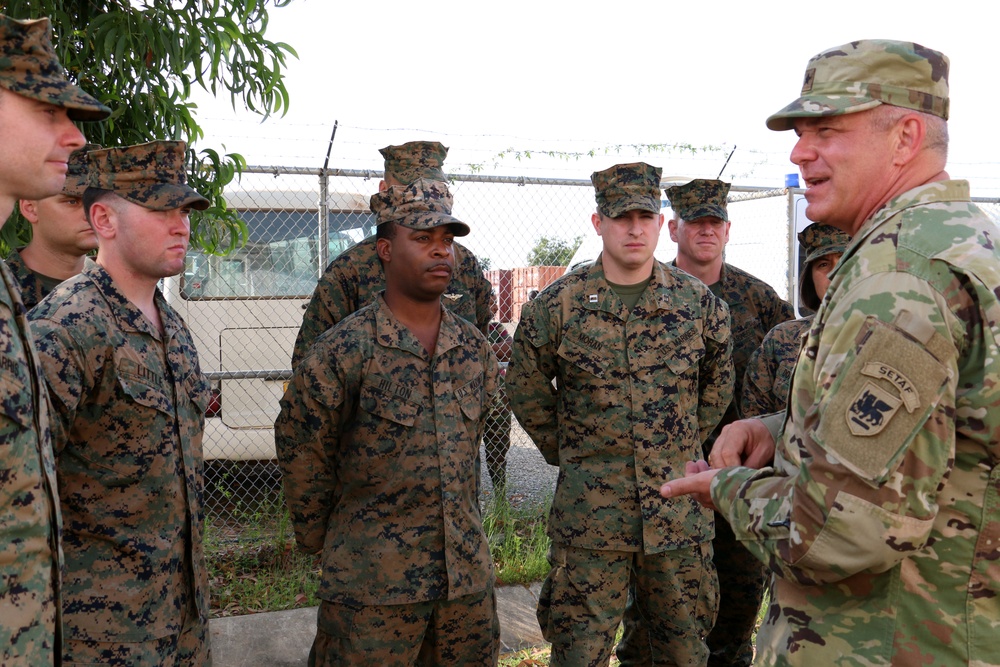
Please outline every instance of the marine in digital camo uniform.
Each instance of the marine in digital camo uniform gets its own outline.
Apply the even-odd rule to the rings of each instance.
[[[91,181],[83,200],[101,244],[95,261],[87,260],[84,272],[59,286],[31,312],[30,318],[53,407],[53,438],[64,527],[63,617],[66,635],[63,665],[210,666],[208,585],[202,545],[204,527],[202,433],[210,389],[199,367],[195,345],[185,324],[156,287],[158,279],[182,272],[189,235],[188,209],[207,207],[208,201],[185,184],[185,143],[163,141],[88,152]]]
[[[730,184],[719,180],[695,179],[685,184],[668,188],[666,193],[673,212],[668,227],[671,238],[678,246],[678,254],[673,264],[701,280],[729,307],[733,346],[732,354],[735,377],[734,399],[716,430],[703,444],[706,455],[722,427],[740,417],[738,407],[743,388],[742,380],[749,358],[758,348],[767,332],[779,323],[794,318],[794,310],[764,281],[724,261],[724,251],[729,239],[730,221],[727,204]],[[708,666],[715,667],[732,667],[749,665],[753,655],[752,637],[764,591],[765,573],[760,563],[736,541],[725,522],[717,518],[713,547],[720,588],[720,607],[715,625],[707,639],[710,651]],[[651,665],[644,626],[630,603],[625,616],[623,637],[616,653],[623,667],[638,667]]]
[[[60,521],[45,391],[17,283],[6,265],[0,261],[0,399],[3,409],[0,425],[0,631],[0,664],[40,666],[57,664],[61,630],[59,615]],[[111,111],[68,81],[52,47],[49,20],[18,21],[0,14],[0,220],[7,220],[17,199],[24,197],[47,197],[58,193],[63,186],[66,162],[72,151],[84,146],[84,137],[71,121],[101,120]]]
[[[479,446],[485,414],[498,382],[497,361],[484,335],[473,325],[441,305],[441,295],[449,288],[453,237],[468,234],[468,226],[449,215],[452,202],[444,183],[418,179],[408,186],[394,186],[371,197],[372,209],[379,217],[377,248],[385,267],[386,289],[373,302],[319,337],[294,372],[274,428],[286,498],[300,549],[323,555],[318,631],[308,663],[313,666],[354,665],[496,665],[499,646],[499,627],[495,611],[493,567],[479,509]]]
[[[636,575],[636,605],[649,626],[652,655],[660,664],[703,665],[708,656],[704,639],[716,615],[717,593],[711,546],[713,531],[711,513],[689,499],[664,503],[658,495],[659,484],[682,471],[685,462],[700,455],[702,442],[717,425],[732,397],[733,381],[727,307],[698,279],[652,258],[663,217],[659,212],[660,169],[641,163],[615,166],[592,175],[598,208],[591,221],[602,238],[603,251],[597,260],[560,278],[523,307],[506,381],[513,412],[548,462],[560,469],[548,523],[551,569],[539,597],[538,618],[545,638],[552,643],[552,665],[607,665],[624,608],[630,575]]]
[[[791,155],[806,183],[807,216],[851,233],[852,240],[833,273],[826,297],[815,317],[793,375],[788,411],[776,443],[765,419],[731,425],[712,451],[715,469],[696,462],[689,475],[664,486],[665,497],[690,491],[703,500],[706,491],[739,537],[775,574],[772,600],[757,640],[757,661],[763,665],[1000,665],[996,641],[1000,627],[1000,409],[998,325],[1000,318],[998,228],[970,199],[968,182],[949,179],[946,170],[949,61],[943,54],[915,43],[864,39],[824,51],[810,60],[800,98],[767,119],[770,130],[795,129],[798,139]],[[773,468],[725,467],[744,451],[752,462],[776,444]]]
[[[742,415],[747,418],[784,411],[792,374],[799,352],[802,336],[808,329],[826,291],[828,282],[818,285],[813,272],[829,273],[850,241],[848,235],[834,227],[820,223],[812,223],[798,234],[798,239],[806,255],[799,281],[800,303],[811,312],[808,316],[779,324],[770,331],[747,365],[740,399]]]
[[[375,237],[371,236],[346,250],[333,260],[321,277],[307,307],[294,346],[292,362],[293,368],[306,354],[309,347],[318,336],[351,314],[374,300],[375,295],[385,288],[385,277],[375,249]],[[475,255],[457,242],[454,246],[455,268],[452,281],[443,297],[444,304],[457,315],[474,324],[485,334],[491,317],[491,288]],[[448,149],[437,142],[415,141],[396,146],[387,146],[379,151],[385,159],[385,179],[380,182],[380,190],[395,185],[408,185],[420,178],[445,182],[442,166]]]
[[[30,310],[59,284],[82,270],[86,254],[97,247],[97,239],[83,212],[82,198],[88,182],[86,152],[101,147],[95,144],[89,144],[73,152],[69,158],[65,184],[59,194],[41,199],[20,199],[19,206],[22,216],[33,226],[32,239],[27,245],[9,254],[6,261],[18,282],[25,307]]]

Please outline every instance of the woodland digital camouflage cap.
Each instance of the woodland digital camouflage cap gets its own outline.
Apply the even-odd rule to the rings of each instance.
[[[836,227],[821,223],[812,223],[799,233],[797,237],[806,255],[799,283],[800,301],[807,307],[814,311],[818,309],[821,300],[816,291],[810,267],[811,263],[823,256],[835,253],[843,254],[850,241],[850,236]]]
[[[90,173],[89,186],[109,190],[127,200],[151,210],[165,211],[188,207],[200,210],[208,209],[209,201],[193,189],[186,185],[186,144],[182,141],[155,141],[137,145],[92,151],[87,154]]]
[[[379,224],[392,222],[411,229],[430,229],[450,224],[455,236],[467,236],[470,231],[469,226],[450,215],[454,201],[445,183],[426,179],[419,179],[408,185],[393,186],[370,197],[370,210],[377,215]]]
[[[594,172],[590,177],[595,189],[595,198],[599,212],[607,217],[616,218],[632,210],[642,210],[658,214],[660,210],[659,188],[662,170],[642,162],[615,165],[603,171]]]
[[[947,120],[949,116],[949,59],[941,53],[914,43],[889,40],[860,40],[829,49],[813,57],[807,65],[801,96],[783,109],[769,117],[766,122],[768,128],[777,131],[792,129],[795,118],[839,115],[860,112],[885,104],[929,113]]]
[[[66,177],[62,191],[63,195],[80,198],[82,197],[89,184],[89,174],[87,152],[100,149],[101,145],[88,143],[81,148],[72,152],[68,160],[68,167]]]
[[[23,96],[67,109],[68,116],[73,120],[84,121],[102,120],[110,115],[111,110],[67,80],[62,66],[56,56],[51,43],[51,30],[48,18],[24,21],[14,20],[0,13],[0,87]]]
[[[390,146],[380,149],[380,153],[385,158],[384,167],[386,173],[391,175],[403,185],[408,185],[419,179],[425,179],[431,181],[446,181],[442,168],[448,149],[438,142],[414,141],[397,146]]]
[[[685,184],[671,187],[665,191],[672,209],[677,216],[686,221],[691,221],[706,217],[715,217],[729,223],[727,207],[727,196],[730,189],[730,184],[719,180],[695,179]]]

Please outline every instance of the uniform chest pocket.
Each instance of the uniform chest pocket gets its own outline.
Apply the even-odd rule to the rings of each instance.
[[[602,350],[602,345],[597,341],[587,340],[573,336],[564,336],[557,351],[558,356],[570,365],[572,369],[576,369],[594,377],[603,379],[611,364],[610,356]]]
[[[465,418],[477,424],[481,418],[483,407],[486,401],[483,374],[480,373],[471,381],[460,387],[456,391],[456,397],[463,413]]]
[[[118,380],[119,387],[126,397],[132,401],[142,406],[156,410],[172,417],[174,413],[172,399],[163,387],[153,385],[139,379],[125,375],[119,375]]]
[[[700,327],[690,323],[679,331],[665,331],[662,335],[663,345],[655,349],[653,363],[662,363],[676,376],[684,375],[690,368],[698,366],[705,353],[705,347]]]
[[[375,384],[368,382],[362,385],[359,394],[359,406],[361,410],[374,416],[393,423],[408,427],[412,427],[415,423],[421,407],[407,398],[409,390],[391,381],[385,380]]]

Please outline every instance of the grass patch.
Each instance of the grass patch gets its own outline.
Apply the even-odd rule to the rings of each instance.
[[[502,493],[487,499],[483,516],[484,530],[488,539],[497,577],[497,585],[527,584],[543,579],[550,570],[546,556],[551,542],[546,533],[546,524],[550,501],[534,506],[513,506]]]
[[[231,494],[217,494],[225,502],[209,508],[210,519],[205,528],[205,551],[210,583],[210,606],[213,617],[230,616],[319,605],[317,593],[321,571],[321,557],[301,553],[295,545],[293,528],[279,487],[271,487],[250,502],[236,502]],[[499,585],[526,584],[543,579],[549,568],[546,556],[550,542],[545,532],[549,504],[514,506],[507,498],[491,498],[487,500],[484,513],[484,526],[489,542]]]
[[[254,503],[230,507],[225,521],[208,522],[205,532],[205,551],[210,584],[210,610],[214,618],[319,605],[317,596],[321,568],[320,557],[297,551],[290,519],[280,492],[270,494]]]

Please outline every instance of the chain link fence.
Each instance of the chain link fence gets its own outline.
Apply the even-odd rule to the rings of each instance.
[[[248,244],[228,256],[218,257],[190,251],[184,274],[164,281],[166,297],[184,317],[193,333],[203,369],[213,385],[214,397],[206,422],[204,449],[207,462],[207,505],[212,521],[224,523],[271,502],[280,502],[280,480],[274,460],[273,423],[279,411],[279,400],[291,375],[291,352],[306,304],[322,272],[334,256],[374,232],[375,219],[368,209],[368,197],[377,190],[380,172],[352,170],[315,170],[280,167],[251,167],[244,173],[239,189],[226,194],[231,207],[238,209],[249,230]],[[451,175],[451,189],[455,198],[454,215],[471,225],[472,233],[460,240],[480,258],[497,299],[494,333],[514,334],[522,304],[566,271],[564,266],[528,266],[528,256],[545,239],[555,246],[581,244],[571,263],[594,259],[601,246],[590,220],[596,206],[590,180],[579,180]],[[795,222],[801,196],[788,189],[769,190],[734,186],[730,194],[731,231],[726,260],[765,280],[786,298],[793,298],[788,285],[795,285]],[[545,502],[554,488],[556,470],[546,464],[500,398],[490,412],[481,453],[483,497],[489,497],[501,484],[512,502]],[[676,249],[665,223],[656,255],[662,260],[672,260]],[[995,200],[986,200],[986,208],[1000,208]]]

